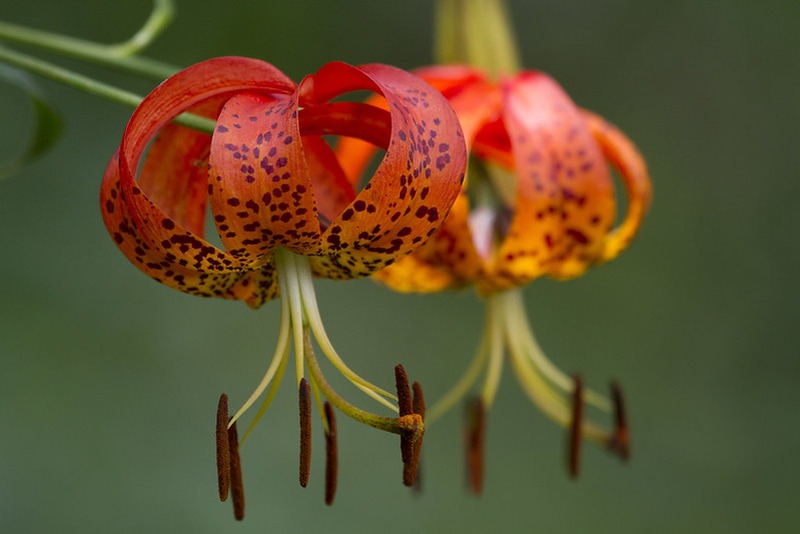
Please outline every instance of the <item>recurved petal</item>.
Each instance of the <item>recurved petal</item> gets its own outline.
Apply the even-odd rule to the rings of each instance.
[[[395,290],[405,292],[433,292],[462,286],[478,280],[484,271],[484,262],[488,260],[480,256],[475,244],[475,230],[470,222],[471,205],[466,189],[469,176],[467,176],[460,194],[439,230],[420,247],[406,257],[376,273],[375,278]],[[502,103],[500,91],[480,78],[470,77],[451,87],[449,102],[459,118],[468,147],[472,147],[473,143],[486,124],[499,118]],[[439,73],[439,84],[442,80],[447,73]],[[456,71],[470,73],[470,69],[456,69]],[[430,68],[425,71],[437,71],[442,69]]]
[[[499,287],[519,285],[543,274],[565,277],[579,274],[600,255],[604,244],[604,237],[613,223],[615,210],[612,179],[602,153],[579,110],[555,81],[541,73],[528,71],[505,83],[505,102],[504,121],[513,152],[517,182],[516,205],[509,230],[498,254],[494,281]]]
[[[483,84],[489,83],[485,75],[481,70],[465,65],[436,65],[419,68],[413,71],[413,74],[423,79],[449,100],[450,100],[463,89],[469,87],[474,83]]]
[[[338,216],[355,197],[355,190],[347,178],[334,152],[321,136],[311,135],[304,135],[302,138],[315,201],[322,221],[325,227],[332,220]]]
[[[228,251],[239,260],[249,265],[262,265],[269,261],[274,247],[283,246],[300,254],[316,253],[320,230],[305,154],[300,136],[296,95],[271,96],[244,93],[235,96],[228,101],[222,110],[212,139],[209,172],[209,189],[211,208],[219,234]]]
[[[598,261],[607,261],[613,259],[630,244],[638,230],[652,200],[652,187],[645,161],[633,143],[619,130],[599,116],[584,110],[583,113],[591,131],[607,159],[619,173],[625,186],[628,197],[627,213],[621,225],[606,235],[603,249]]]
[[[154,90],[135,111],[125,131],[120,148],[105,173],[101,190],[101,205],[106,226],[118,246],[132,262],[149,275],[171,287],[193,294],[247,299],[250,306],[257,306],[274,293],[273,289],[256,294],[251,289],[261,287],[259,283],[248,284],[250,289],[241,287],[245,270],[231,255],[211,245],[194,232],[200,229],[198,202],[185,203],[191,213],[181,212],[180,202],[171,201],[177,191],[196,191],[195,186],[163,186],[162,179],[184,180],[185,176],[162,174],[162,164],[153,164],[145,181],[154,191],[154,197],[166,203],[170,214],[153,202],[137,183],[134,176],[145,148],[154,135],[176,115],[199,104],[241,90],[266,91],[293,91],[294,84],[269,64],[244,58],[219,58],[195,65],[171,77]],[[153,172],[157,169],[160,173],[157,179]],[[189,183],[194,184],[192,175]]]
[[[456,116],[443,97],[422,80],[404,71],[383,65],[369,65],[358,68],[335,62],[324,67],[313,78],[314,93],[319,101],[325,101],[342,93],[355,90],[371,90],[381,93],[387,101],[391,116],[391,136],[385,155],[371,179],[356,197],[323,234],[322,241],[327,257],[314,264],[317,274],[333,278],[350,278],[368,275],[410,252],[437,230],[460,191],[466,164],[466,150],[463,135]]]
[[[119,156],[115,155],[107,168],[101,188],[101,202],[103,218],[108,230],[118,247],[129,260],[141,270],[156,280],[181,291],[202,296],[235,297],[231,291],[239,282],[244,274],[242,269],[230,255],[216,248],[191,232],[177,226],[175,222],[147,198],[131,177],[124,178],[120,173]]]
[[[373,278],[398,292],[430,293],[464,286],[479,280],[483,271],[483,261],[476,252],[468,222],[470,208],[467,194],[463,193],[457,199],[440,229],[415,251],[374,274]]]
[[[172,122],[161,129],[148,151],[137,180],[139,186],[153,203],[158,206],[179,225],[191,231],[200,237],[205,237],[205,227],[207,204],[207,186],[208,158],[211,138],[209,134],[176,124]],[[223,96],[210,99],[192,107],[189,111],[193,114],[215,119],[227,96]]]

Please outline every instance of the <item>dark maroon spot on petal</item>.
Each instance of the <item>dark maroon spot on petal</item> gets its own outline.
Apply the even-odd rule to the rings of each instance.
[[[566,232],[573,240],[581,244],[585,244],[589,242],[588,237],[582,232],[576,229],[572,228],[567,228]]]

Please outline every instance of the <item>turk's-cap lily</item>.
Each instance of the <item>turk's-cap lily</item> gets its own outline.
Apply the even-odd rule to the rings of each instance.
[[[485,384],[477,400],[469,405],[467,435],[469,484],[477,492],[482,486],[482,454],[485,414],[494,399],[502,369],[503,353],[507,353],[525,392],[549,416],[570,429],[568,455],[571,474],[577,475],[579,456],[578,446],[583,436],[604,444],[625,458],[629,452],[629,440],[620,387],[613,384],[611,400],[584,387],[581,377],[565,375],[546,358],[529,327],[520,288],[542,275],[565,280],[582,274],[589,266],[613,259],[632,242],[651,200],[651,185],[646,166],[635,146],[619,130],[594,113],[578,108],[554,80],[542,72],[526,71],[492,80],[481,70],[466,66],[435,66],[415,71],[445,95],[460,119],[470,151],[469,173],[459,196],[440,230],[417,251],[373,275],[378,280],[396,291],[428,293],[473,285],[486,300],[487,314],[483,340],[473,363],[453,389],[429,410],[429,422],[437,418],[468,393],[485,368]],[[359,175],[374,149],[358,140],[343,140],[337,151],[350,177]],[[611,431],[584,419],[584,402],[602,411],[617,414]],[[627,193],[627,211],[618,227],[612,167],[618,172]]]
[[[220,471],[220,497],[225,499],[231,486],[237,518],[244,514],[235,423],[241,415],[270,387],[250,430],[265,411],[284,372],[292,343],[295,347],[297,383],[301,404],[301,484],[307,480],[310,449],[310,412],[312,396],[323,414],[327,450],[326,501],[332,502],[335,486],[336,426],[331,405],[365,424],[401,435],[406,483],[413,483],[412,472],[424,428],[421,412],[408,407],[410,387],[401,366],[396,371],[397,397],[365,380],[348,368],[332,346],[322,324],[312,284],[312,276],[342,280],[370,275],[414,250],[439,228],[460,191],[466,165],[466,144],[456,116],[444,98],[421,79],[399,69],[377,64],[358,67],[332,62],[297,85],[270,64],[255,59],[228,57],[205,61],[181,71],[158,86],[135,111],[102,181],[101,206],[104,221],[117,246],[138,268],[161,283],[190,294],[242,300],[254,308],[280,295],[281,321],[275,356],[251,397],[233,417],[228,417],[226,395],[221,399],[217,419],[218,466]],[[386,151],[373,174],[363,183],[349,180],[325,137],[330,136],[354,137]],[[358,388],[396,413],[393,417],[379,416],[351,405],[330,387],[313,355],[312,336],[333,365]],[[214,120],[213,133],[203,133],[170,122],[185,111]],[[338,100],[342,94],[365,90],[379,94],[386,107]],[[206,212],[210,209],[222,247],[206,240]]]

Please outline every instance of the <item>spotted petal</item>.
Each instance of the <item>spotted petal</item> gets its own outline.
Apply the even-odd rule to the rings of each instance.
[[[505,84],[504,121],[513,152],[517,182],[516,204],[510,228],[498,255],[497,275],[492,282],[497,285],[520,285],[543,274],[565,277],[579,274],[602,253],[605,235],[613,224],[615,209],[612,180],[601,150],[595,141],[581,113],[556,82],[542,73],[526,72]]]
[[[311,262],[316,274],[332,278],[349,278],[367,275],[405,255],[418,246],[438,229],[459,192],[463,178],[466,149],[458,120],[444,98],[419,78],[398,69],[382,65],[369,65],[358,68],[339,63],[331,63],[301,84],[301,94],[317,102],[326,102],[344,93],[357,90],[369,90],[379,93],[386,99],[391,119],[388,145],[383,159],[367,184],[322,234],[323,256]]]
[[[243,58],[218,58],[190,67],[167,80],[149,95],[134,113],[126,129],[119,151],[107,168],[101,190],[101,203],[107,228],[124,254],[142,270],[157,280],[182,291],[199,295],[246,299],[250,305],[256,306],[275,295],[270,271],[252,274],[235,258],[201,238],[198,203],[178,201],[174,187],[160,187],[160,180],[184,180],[185,176],[176,177],[150,169],[144,184],[164,206],[157,205],[136,182],[134,175],[145,148],[154,135],[179,113],[203,102],[244,90],[291,93],[295,85],[270,64]],[[189,173],[187,191],[195,191],[196,174]],[[179,168],[186,163],[184,152]],[[200,153],[193,148],[186,153]],[[183,209],[191,206],[190,215]],[[157,158],[165,163],[167,158]]]
[[[306,158],[300,137],[297,97],[294,93],[281,98],[256,94],[239,94],[228,101],[220,114],[212,143],[209,174],[209,188],[212,210],[222,241],[233,256],[252,265],[268,263],[275,248],[282,245],[299,254],[316,253],[320,230]]]
[[[475,236],[470,224],[471,205],[467,194],[468,176],[463,188],[439,231],[415,252],[375,274],[375,278],[398,292],[434,292],[468,284],[480,277],[483,271],[484,260],[475,248]],[[451,67],[443,68],[424,68],[420,73],[437,88],[442,88],[450,97],[450,103],[459,118],[467,143],[471,147],[484,124],[498,116],[501,109],[500,93],[486,81],[478,77],[472,69]]]
[[[652,188],[645,161],[633,143],[619,130],[597,115],[584,110],[583,113],[589,127],[607,159],[619,173],[625,186],[628,197],[627,213],[621,225],[606,235],[602,255],[597,261],[607,261],[613,259],[628,246],[638,231],[652,198]]]

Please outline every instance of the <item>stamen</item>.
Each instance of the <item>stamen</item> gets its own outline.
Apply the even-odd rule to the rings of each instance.
[[[294,263],[296,271],[293,275],[298,280],[304,315],[322,351],[335,367],[341,373],[360,390],[377,401],[395,412],[396,408],[388,399],[394,399],[393,395],[362,378],[348,367],[335,350],[330,341],[324,328],[314,292],[312,274],[308,259],[302,256],[294,256]]]
[[[227,424],[228,424],[228,396],[224,393],[220,396],[216,419],[216,458],[218,477],[218,483],[219,497],[222,502],[227,501],[230,485],[230,468],[231,462],[230,447]]]
[[[280,327],[278,340],[273,358],[264,376],[261,381],[248,399],[231,419],[229,426],[240,418],[258,398],[275,378],[278,385],[281,380],[291,344],[290,339],[291,322],[288,298],[280,298],[281,309],[280,318]],[[268,400],[265,400],[242,440],[242,444],[264,413],[276,391],[274,387],[268,395]],[[282,295],[287,292],[286,283],[279,280]]]
[[[299,479],[301,487],[306,487],[309,479],[311,458],[311,392],[309,383],[306,378],[302,378],[299,387],[299,403],[300,425],[300,451],[299,474]]]
[[[615,429],[609,441],[609,449],[618,454],[622,459],[627,461],[630,457],[630,438],[623,396],[620,386],[617,382],[611,382],[612,399],[614,404],[614,411]]]
[[[423,431],[424,426],[420,417],[414,414],[400,418],[380,416],[358,408],[348,402],[335,391],[326,380],[314,355],[314,350],[305,350],[305,360],[310,376],[325,397],[337,408],[353,419],[357,421],[378,429],[398,434],[406,430],[411,431],[417,426],[419,432]],[[311,336],[307,328],[304,336]],[[310,340],[307,347],[311,347]]]
[[[569,471],[572,478],[577,478],[579,472],[584,412],[584,390],[583,381],[580,375],[573,375],[574,384],[572,414],[569,438],[569,452],[568,457],[569,467]]]
[[[328,428],[326,435],[326,457],[325,480],[325,503],[330,506],[334,501],[338,477],[338,456],[337,433],[335,414],[333,407],[330,403],[326,401],[324,411],[327,422]]]
[[[402,365],[398,364],[395,368],[395,377],[398,402],[399,416],[401,417],[413,414],[413,401],[411,391],[409,384],[408,377]],[[408,464],[412,461],[413,453],[413,445],[410,434],[406,432],[401,432],[401,454],[403,463]]]
[[[484,471],[484,449],[486,418],[485,411],[485,406],[482,398],[478,397],[467,403],[466,416],[467,420],[465,437],[466,445],[466,458],[467,482],[472,492],[477,495],[481,493],[483,485]]]
[[[421,451],[424,436],[420,435],[412,444],[412,454],[411,461],[404,464],[403,479],[404,485],[418,489],[417,483],[418,481],[418,474]],[[414,413],[421,417],[424,422],[426,408],[425,404],[424,395],[420,384],[415,381],[412,387],[413,394],[412,401],[412,409]]]
[[[232,499],[235,519],[241,521],[244,517],[245,503],[241,464],[239,453],[238,436],[235,421],[232,426],[228,429],[228,436],[230,455],[230,483],[231,481],[230,491]]]

